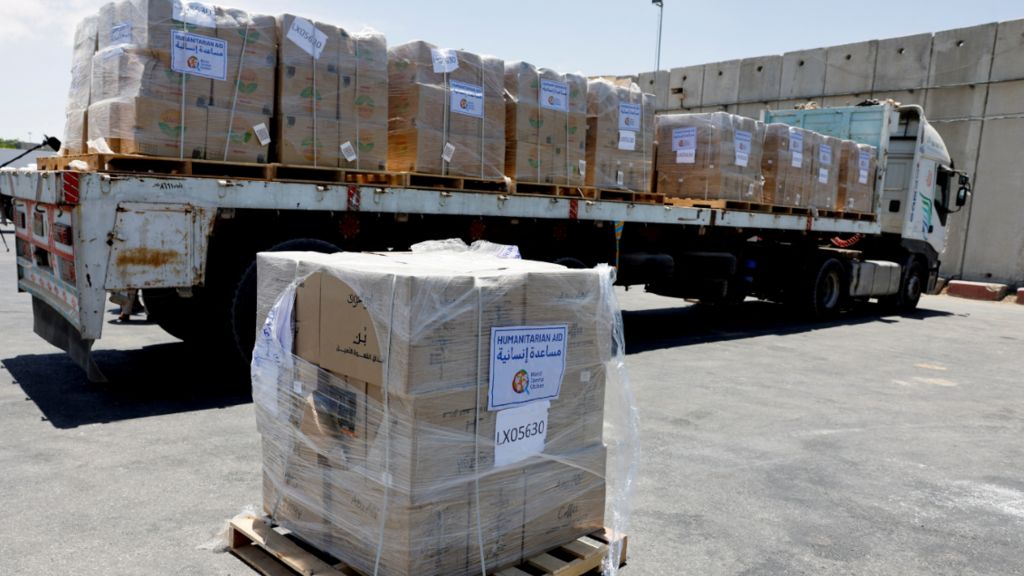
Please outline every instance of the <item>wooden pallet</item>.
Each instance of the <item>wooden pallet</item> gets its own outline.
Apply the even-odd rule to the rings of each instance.
[[[297,574],[308,576],[365,576],[353,568],[304,543],[294,535],[272,525],[268,518],[247,515],[231,520],[228,540],[230,552],[263,576],[293,576]],[[492,576],[581,576],[591,573],[599,573],[603,558],[607,555],[611,532],[603,530],[551,549],[529,559],[521,565],[496,572]],[[623,535],[620,565],[625,566],[628,540]]]
[[[603,201],[609,201],[626,202],[640,204],[662,204],[666,201],[664,194],[638,192],[617,189],[597,189],[597,198]]]
[[[872,213],[868,213],[847,211],[840,212],[842,219],[851,220],[863,221],[867,221],[872,222],[876,220],[876,215]]]
[[[797,213],[795,212],[787,212],[789,207],[776,206],[769,204],[720,199],[665,198],[665,202],[672,205],[688,207],[754,212],[781,213]],[[806,209],[803,209],[805,214],[807,213]]]
[[[514,182],[514,193],[522,195],[539,195],[561,197],[584,199],[597,199],[597,189],[589,186],[576,186],[552,184],[525,182]]]
[[[509,192],[509,183],[504,179],[486,179],[458,176],[447,176],[407,172],[392,173],[393,180],[392,185],[410,188],[421,188],[451,190],[467,190],[485,192],[505,193]]]

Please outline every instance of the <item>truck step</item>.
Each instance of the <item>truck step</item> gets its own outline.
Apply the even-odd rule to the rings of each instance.
[[[364,576],[361,572],[300,540],[296,535],[273,525],[269,518],[246,515],[230,521],[228,543],[230,552],[259,573],[268,576],[315,575],[330,576]],[[520,565],[493,572],[493,576],[581,576],[587,574],[600,574],[602,562],[608,551],[610,538],[613,534],[606,529],[579,538],[571,542],[553,547],[545,552],[530,558]],[[620,562],[620,567],[625,565],[628,539],[623,535]]]

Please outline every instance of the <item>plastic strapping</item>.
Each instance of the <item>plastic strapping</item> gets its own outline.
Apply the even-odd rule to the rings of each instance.
[[[542,109],[541,102],[542,98],[541,77],[541,69],[533,68],[538,81],[537,90],[537,101],[536,112],[538,116],[538,120],[536,130],[536,138],[536,181],[541,183],[541,164],[542,156],[541,152],[542,148],[541,143]]]
[[[384,376],[382,389],[383,397],[383,417],[382,422],[384,449],[384,468],[382,480],[384,485],[377,546],[374,564],[374,576],[379,574],[382,556],[388,510],[388,503],[391,484],[390,473],[390,427],[389,398],[391,353],[394,333],[395,319],[397,280],[397,275],[392,275],[392,282],[390,300],[388,340],[382,368]]]
[[[360,93],[359,88],[359,83],[360,79],[359,72],[361,61],[361,41],[359,36],[353,36],[353,41],[355,56],[355,63],[353,85],[354,83],[354,92],[353,107],[358,108],[357,101]],[[353,117],[355,121],[355,140],[354,144],[356,155],[356,168],[359,169],[361,164],[361,154],[359,153],[360,131],[360,116],[356,110],[353,110]]]
[[[184,148],[186,124],[186,85],[188,74],[186,73],[181,73],[182,75],[181,87],[180,116],[179,120],[180,124],[179,137],[179,159],[184,159]],[[187,32],[187,25],[183,20],[182,25],[182,30]]]
[[[481,398],[480,389],[480,378],[483,374],[482,359],[484,347],[483,322],[483,298],[482,291],[478,284],[476,288],[478,303],[477,333],[478,337],[477,350],[477,360],[476,375],[477,379],[474,421],[474,499],[475,515],[480,558],[481,575],[486,576],[486,566],[480,502],[480,487],[479,483],[480,475],[479,442],[480,435],[478,427],[481,420],[480,415]]]
[[[569,124],[571,112],[571,99],[572,89],[569,82],[569,75],[565,74],[560,77],[566,85],[566,93],[565,128],[565,185],[573,185],[571,172],[570,149],[570,128]]]
[[[486,63],[486,56],[480,56],[480,86],[482,97],[482,106],[480,126],[480,179],[484,178],[485,174],[485,137],[486,109],[485,75]]]
[[[248,15],[242,44],[237,73],[235,79],[234,95],[232,101],[231,111],[229,116],[229,120],[223,160],[227,162],[233,128],[233,123],[235,115],[239,90],[239,84],[241,77],[242,68],[245,56],[245,52],[247,45],[249,26]]]
[[[317,67],[318,65],[317,58],[314,54],[312,64],[312,78],[311,103],[313,123],[313,140],[312,144],[313,156],[313,163],[314,167],[318,166],[318,135],[317,130],[318,126],[317,111]]]
[[[450,97],[451,99],[447,66],[446,64],[443,74],[444,96],[443,100],[442,127],[442,134],[441,149],[442,153],[441,174],[448,175],[448,169],[449,161],[445,160],[443,152],[448,142],[450,117],[449,119]]]

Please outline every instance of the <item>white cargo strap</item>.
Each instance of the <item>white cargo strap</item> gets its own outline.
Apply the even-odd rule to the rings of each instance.
[[[391,487],[390,460],[390,427],[389,398],[391,355],[395,321],[395,302],[397,286],[397,276],[392,274],[392,281],[390,303],[388,340],[383,362],[383,415],[382,422],[384,449],[384,470],[382,474],[382,482],[384,486],[380,517],[377,546],[374,564],[374,576],[379,575],[384,542],[388,509],[389,492]]]

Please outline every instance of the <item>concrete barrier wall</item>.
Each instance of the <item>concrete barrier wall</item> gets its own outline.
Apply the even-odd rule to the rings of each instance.
[[[973,175],[975,195],[965,208],[950,217],[948,239],[941,272],[946,277],[1024,285],[1024,19],[952,30],[836,46],[639,74],[639,85],[656,95],[659,110],[700,112],[722,110],[757,118],[763,109],[779,109],[814,100],[825,106],[853,105],[869,97],[922,105],[928,118],[944,138],[957,167]]]

